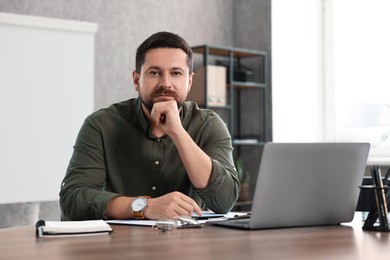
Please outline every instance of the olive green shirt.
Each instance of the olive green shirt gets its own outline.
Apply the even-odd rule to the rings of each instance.
[[[87,117],[78,135],[66,175],[61,185],[60,202],[63,220],[102,219],[108,202],[113,198],[121,195],[133,197],[138,196],[144,196],[157,197],[173,191],[179,191],[192,197],[200,206],[204,206],[218,213],[226,213],[232,208],[238,198],[239,188],[239,183],[232,156],[232,149],[231,138],[225,124],[217,114],[210,110],[200,109],[194,102],[185,102],[180,113],[182,125],[195,142],[212,159],[212,171],[208,186],[203,189],[196,189],[191,183],[175,146],[171,139],[167,136],[157,138],[150,133],[147,121],[142,111],[140,99],[134,98],[95,112]]]

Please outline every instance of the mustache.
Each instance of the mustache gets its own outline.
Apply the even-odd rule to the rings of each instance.
[[[152,98],[164,95],[165,96],[171,96],[175,98],[175,99],[178,98],[178,94],[173,90],[169,88],[163,87],[165,86],[161,86],[157,88],[151,95]]]
[[[154,104],[154,98],[161,96],[169,96],[173,97],[176,101],[178,105],[179,109],[181,107],[183,103],[180,98],[176,91],[173,90],[169,88],[167,88],[163,86],[159,86],[150,94],[149,99],[145,99],[140,96],[142,102],[149,112],[151,112]]]

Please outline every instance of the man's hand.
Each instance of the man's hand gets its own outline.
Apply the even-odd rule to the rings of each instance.
[[[168,135],[174,143],[179,153],[181,159],[192,184],[198,189],[204,189],[208,185],[212,169],[212,162],[210,157],[195,143],[191,137],[185,130],[182,125],[179,114],[179,110],[177,106],[177,102],[174,100],[168,100],[164,101],[161,101],[154,104],[150,115],[147,115],[152,128],[152,132],[155,136],[160,137],[164,135]]]
[[[170,136],[176,133],[178,129],[182,129],[182,125],[180,120],[179,111],[177,106],[177,102],[174,100],[170,100],[168,101],[164,101],[155,103],[153,107],[150,115],[152,120],[154,121],[156,126],[163,131],[166,135]]]
[[[146,208],[144,210],[144,214],[146,218],[150,219],[169,218],[173,218],[182,215],[186,215],[191,216],[193,212],[201,216],[202,213],[199,207],[193,199],[179,192],[172,192],[157,198],[148,199]]]

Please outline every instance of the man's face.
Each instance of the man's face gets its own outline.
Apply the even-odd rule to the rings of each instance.
[[[186,61],[187,56],[184,50],[172,48],[158,48],[147,51],[144,64],[143,64],[139,73],[135,71],[133,73],[133,80],[135,85],[135,89],[139,92],[139,95],[143,104],[150,112],[154,104],[158,102],[173,100],[177,102],[179,107],[183,105],[192,84],[192,72],[191,76]]]

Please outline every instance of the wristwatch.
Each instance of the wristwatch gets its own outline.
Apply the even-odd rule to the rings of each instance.
[[[145,208],[147,205],[147,199],[151,199],[150,198],[149,196],[139,196],[139,197],[133,200],[131,204],[132,213],[136,219],[145,219],[145,217],[143,214],[143,212]]]

